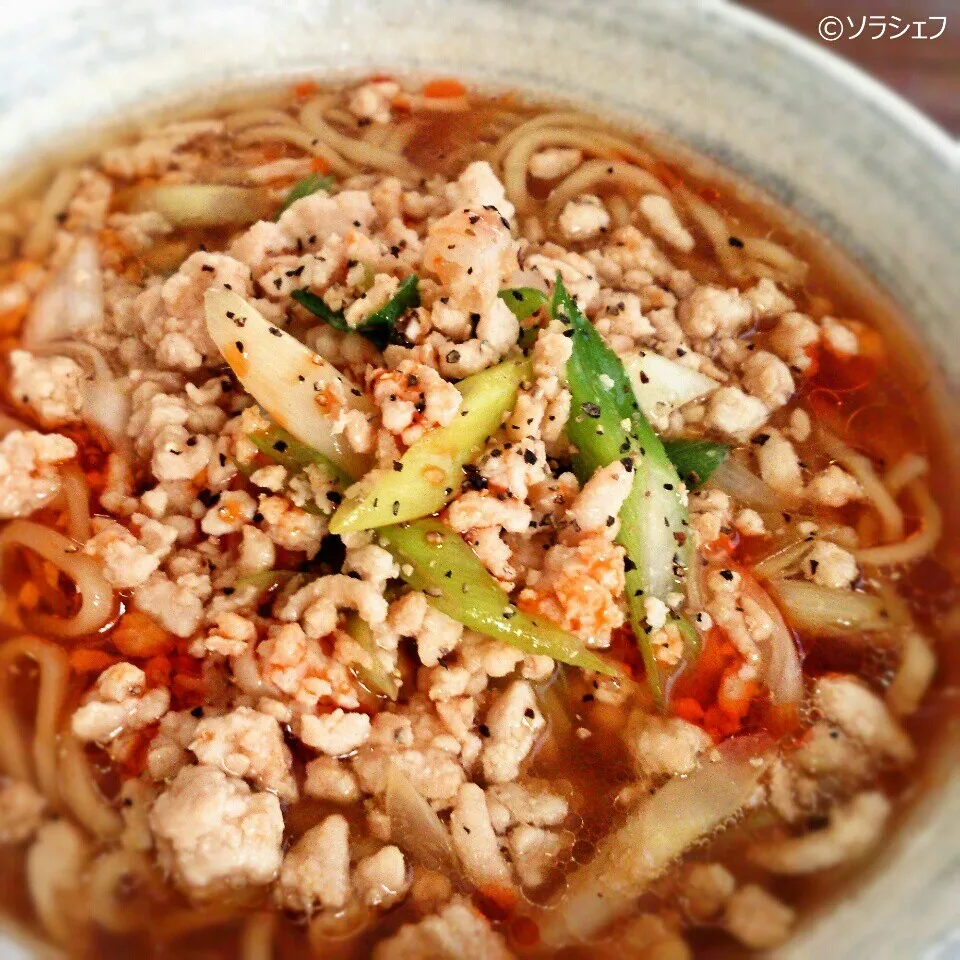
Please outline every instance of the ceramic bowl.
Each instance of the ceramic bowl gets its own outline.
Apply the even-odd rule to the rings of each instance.
[[[957,146],[949,137],[891,93],[830,53],[734,5],[715,0],[166,0],[35,0],[6,5],[0,23],[4,81],[0,87],[0,169],[9,175],[36,165],[38,156],[84,139],[89,131],[146,104],[156,106],[200,89],[226,89],[285,76],[344,74],[381,69],[447,75],[579,102],[668,133],[731,168],[798,212],[851,255],[906,312],[954,391],[960,381],[960,196]],[[960,957],[956,904],[960,885],[960,779],[941,776],[865,878],[830,907],[809,919],[781,957],[842,960]],[[0,943],[0,957],[20,955],[10,941]]]

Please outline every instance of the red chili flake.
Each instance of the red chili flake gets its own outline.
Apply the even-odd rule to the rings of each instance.
[[[509,926],[508,935],[511,942],[517,947],[523,949],[532,949],[539,945],[540,939],[538,923],[529,917],[517,917]]]

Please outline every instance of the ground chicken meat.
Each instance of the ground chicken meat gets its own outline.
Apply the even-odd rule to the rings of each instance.
[[[357,863],[353,876],[353,882],[359,896],[364,903],[372,907],[388,908],[403,899],[410,885],[410,878],[402,851],[397,846],[385,846],[374,854],[364,858]]]
[[[726,907],[723,922],[729,933],[750,950],[770,950],[782,945],[790,936],[796,917],[796,913],[757,884],[747,884],[732,895]]]
[[[608,531],[612,540],[618,527],[616,520],[624,501],[631,491],[634,480],[634,473],[618,460],[597,470],[585,485],[575,501],[568,509],[567,516],[584,533],[596,533]]]
[[[370,316],[378,311],[392,299],[399,286],[399,280],[391,275],[382,273],[376,275],[370,287],[363,292],[344,311],[344,318],[348,326],[355,329],[363,324]]]
[[[214,897],[231,888],[270,883],[277,875],[281,867],[283,823],[279,800],[273,793],[256,793],[242,780],[229,776],[220,769],[202,765],[184,767],[154,804],[149,818],[161,864],[185,893],[198,898]]]
[[[299,737],[307,745],[332,757],[342,757],[352,753],[370,738],[370,717],[364,713],[346,713],[339,708],[330,713],[319,716],[306,714],[300,717]]]
[[[133,595],[134,604],[138,609],[152,617],[160,626],[179,637],[187,638],[196,632],[204,616],[204,601],[208,599],[211,592],[209,578],[203,575],[187,574],[173,579],[160,572],[156,572],[144,583],[135,589]]]
[[[807,660],[799,725],[786,739],[769,707],[771,636],[781,627],[755,563],[835,593],[896,591],[915,580],[908,566],[859,568],[877,534],[856,463],[835,463],[813,387],[883,357],[879,334],[859,319],[827,315],[843,291],[803,292],[802,272],[755,228],[728,238],[682,200],[666,167],[655,172],[671,190],[648,193],[635,158],[583,117],[487,101],[468,124],[476,95],[447,80],[424,89],[381,75],[335,90],[298,84],[295,95],[215,119],[163,126],[61,171],[48,193],[0,212],[0,324],[7,332],[9,414],[44,429],[9,424],[0,441],[0,520],[32,516],[70,538],[77,567],[95,571],[116,595],[99,626],[48,661],[32,636],[11,641],[12,691],[25,657],[38,659],[41,722],[51,664],[69,668],[67,730],[93,765],[109,805],[54,805],[43,757],[5,757],[19,779],[0,778],[0,842],[20,849],[38,921],[69,950],[128,936],[128,920],[195,923],[186,901],[215,912],[259,911],[240,946],[255,947],[272,931],[284,949],[362,953],[378,960],[510,960],[505,935],[529,952],[560,950],[577,924],[547,923],[540,948],[525,937],[577,872],[594,837],[590,759],[608,753],[634,776],[607,796],[617,820],[665,782],[682,793],[685,781],[744,748],[764,751],[764,724],[777,741],[744,826],[730,828],[719,863],[692,847],[590,949],[612,956],[689,960],[705,935],[730,934],[734,951],[777,950],[797,918],[772,892],[795,894],[807,873],[851,866],[885,838],[895,803],[879,790],[889,776],[907,777],[917,752],[902,718],[920,706],[943,645],[891,617],[889,677],[825,672]],[[331,536],[337,508],[400,467],[407,451],[438,431],[463,435],[463,379],[508,359],[527,364],[511,410],[496,412],[438,515],[503,590],[497,610],[534,613],[629,668],[622,677],[581,671],[472,629],[441,595],[457,587],[456,569],[425,573],[377,529]],[[567,423],[595,413],[567,379],[578,338],[550,309],[558,275],[606,347],[620,358],[671,458],[684,442],[725,441],[731,458],[695,491],[665,484],[686,510],[686,584],[628,595],[620,513],[636,479],[626,459],[584,474]],[[4,614],[15,637],[82,606],[64,576],[19,537],[12,526],[5,563],[15,569]],[[147,206],[154,189],[240,190],[261,219],[194,228]],[[264,317],[277,346],[312,351],[284,383],[269,384],[272,350],[252,349],[249,313],[228,313],[237,340],[207,318],[227,289]],[[906,507],[929,478],[908,449],[874,467]],[[635,668],[629,613],[674,687],[663,711]],[[415,791],[447,869],[425,869],[403,807],[404,788]],[[351,455],[347,478],[302,443],[325,427]],[[844,442],[864,450],[857,392],[844,390]],[[368,322],[415,282],[414,303],[374,331]],[[707,641],[700,662],[684,667],[684,619]],[[474,904],[521,908],[499,934]],[[759,488],[737,481],[737,469],[755,471]],[[276,157],[260,149],[276,133],[283,143]],[[615,377],[601,376],[601,394],[616,392]],[[286,409],[266,387],[292,394]],[[308,289],[327,310],[304,304]]]
[[[296,800],[297,786],[291,770],[292,757],[284,742],[283,733],[276,718],[242,706],[221,717],[204,718],[198,725],[189,748],[201,763],[218,767],[230,776],[247,779],[261,789],[274,792],[284,801]]]
[[[763,319],[779,318],[796,307],[794,301],[779,289],[774,281],[766,277],[762,277],[755,286],[745,292],[744,296],[750,301],[758,318]]]
[[[170,703],[170,693],[166,688],[160,687],[146,690],[146,676],[141,669],[129,663],[117,663],[101,674],[88,700],[75,711],[71,723],[72,732],[83,741],[105,744],[125,734],[139,730],[159,720],[166,712]]]
[[[735,288],[725,289],[704,285],[696,287],[691,294],[680,303],[677,312],[678,319],[689,336],[696,339],[708,339],[718,334],[735,335],[753,319],[753,307]]]
[[[444,286],[452,304],[463,310],[482,314],[492,306],[503,277],[515,263],[515,248],[508,229],[493,210],[475,213],[461,208],[430,225],[424,249],[424,266],[436,275]]]
[[[101,156],[101,164],[106,172],[121,178],[155,177],[170,169],[190,164],[191,158],[182,149],[204,135],[221,132],[223,122],[212,120],[197,120],[188,122],[168,124],[160,129],[151,131],[140,141],[132,145],[108,148]]]
[[[795,387],[793,378],[788,366],[773,354],[761,349],[750,354],[741,370],[744,386],[748,392],[762,400],[769,409],[775,409],[787,403],[793,394]]]
[[[586,240],[606,232],[610,224],[610,216],[599,197],[591,195],[583,195],[566,203],[560,214],[558,222],[565,237],[570,240]]]
[[[547,553],[542,568],[535,577],[528,577],[529,587],[519,593],[519,606],[538,612],[585,639],[591,647],[608,647],[612,632],[624,623],[625,615],[618,601],[625,589],[623,556],[624,548],[612,543],[605,532],[601,535],[587,536],[572,546],[557,542]]]
[[[13,430],[0,439],[0,519],[26,516],[48,503],[59,493],[61,484],[55,465],[73,458],[77,452],[76,443],[61,435]]]
[[[192,762],[188,749],[193,739],[200,719],[188,711],[170,711],[161,720],[156,734],[151,741],[147,754],[146,763],[147,772],[155,781],[171,780],[181,769]]]
[[[431,367],[405,359],[395,369],[378,371],[372,380],[374,402],[380,407],[383,428],[395,435],[407,446],[413,445],[429,429],[450,424],[459,410],[462,398],[456,387],[444,379]]]
[[[820,329],[814,321],[801,313],[788,313],[780,319],[770,336],[770,347],[792,368],[800,372],[807,372],[812,365],[815,349],[821,338]]]
[[[83,369],[72,358],[65,356],[36,356],[24,350],[14,350],[9,354],[10,368],[9,392],[13,398],[31,409],[41,423],[48,427],[77,421],[83,402],[81,387],[84,377]]]
[[[293,505],[287,498],[276,496],[265,496],[260,498],[258,512],[263,519],[263,530],[276,545],[292,551],[302,551],[309,557],[314,556],[318,550],[326,530],[325,520]]]
[[[104,574],[109,582],[118,589],[130,589],[142,586],[159,567],[161,562],[168,556],[178,537],[177,528],[137,514],[134,519],[140,522],[139,536],[126,527],[114,521],[97,518],[94,522],[95,535],[84,544],[84,552],[102,560]]]
[[[859,567],[853,555],[836,544],[829,541],[821,540],[816,542],[813,548],[804,560],[804,570],[809,578],[820,585],[835,589],[845,589],[850,587],[859,576]]]
[[[490,527],[497,527],[509,532],[519,533],[525,531],[529,525],[532,515],[529,507],[517,499],[503,498],[486,494],[482,491],[468,490],[449,506],[447,518],[450,525],[459,532]]]
[[[336,628],[341,610],[354,610],[371,626],[382,624],[386,619],[388,605],[380,590],[374,585],[342,574],[336,574],[318,578],[279,604],[275,611],[278,618],[287,621],[299,620],[308,638],[317,639],[329,635]]]
[[[832,317],[825,317],[822,322],[821,328],[825,345],[828,349],[842,357],[849,357],[855,355],[859,352],[859,340],[854,330],[844,323]]]
[[[527,681],[517,680],[499,695],[487,712],[486,723],[489,732],[482,754],[482,761],[485,778],[491,783],[505,783],[517,778],[520,765],[531,751],[546,723],[540,711],[532,686]]]
[[[822,715],[860,742],[862,746],[870,751],[900,763],[910,762],[915,755],[915,749],[909,736],[892,714],[882,699],[877,696],[861,681],[851,676],[834,675],[821,678],[814,689],[813,702]]]
[[[408,597],[416,601],[419,615],[417,624],[401,632],[405,635],[416,637],[418,655],[423,666],[435,666],[442,659],[450,655],[460,644],[464,630],[462,625],[429,605],[424,594],[416,592],[407,595],[400,603],[404,603]]]
[[[208,510],[201,521],[200,527],[203,532],[213,536],[221,536],[238,532],[251,522],[257,510],[256,500],[244,491],[226,491],[220,495],[217,503]]]
[[[349,804],[359,799],[360,793],[357,778],[346,764],[333,757],[322,756],[306,764],[306,780],[304,786],[304,795],[331,802]]]
[[[733,521],[730,498],[723,491],[715,489],[696,490],[689,498],[690,524],[695,532],[701,547],[716,542]]]
[[[317,640],[307,637],[298,624],[285,624],[270,626],[266,639],[257,644],[255,655],[258,670],[264,680],[280,693],[289,697],[302,706],[312,708],[322,701],[329,700],[346,709],[358,706],[355,682],[344,664],[326,654]]]
[[[551,792],[548,781],[525,780],[521,782],[497,784],[488,788],[488,806],[496,805],[506,811],[502,824],[504,830],[514,823],[521,823],[537,826],[558,826],[566,819],[569,809],[568,801],[561,795]]]
[[[501,935],[493,931],[485,918],[466,900],[458,898],[452,901],[439,912],[416,923],[403,926],[393,937],[380,943],[374,950],[373,960],[464,960],[467,956],[473,960],[514,960]]]
[[[423,699],[417,698],[410,703],[405,712],[379,713],[373,718],[370,737],[351,760],[363,791],[380,795],[385,790],[389,766],[394,763],[406,774],[419,792],[436,806],[449,806],[466,777],[458,759],[460,745]]]
[[[521,824],[509,831],[508,846],[513,864],[523,887],[530,889],[543,885],[569,845],[564,837],[557,833],[526,824]]]
[[[257,628],[255,623],[231,611],[227,611],[217,615],[215,627],[205,637],[195,640],[190,646],[190,655],[202,659],[208,652],[225,656],[242,656],[257,638]]]
[[[359,119],[381,124],[389,123],[391,119],[391,104],[393,100],[400,91],[399,83],[388,80],[382,80],[363,84],[355,89],[349,97],[348,108]]]
[[[769,415],[768,409],[762,401],[745,393],[737,387],[725,386],[714,391],[707,404],[707,424],[733,439],[743,440],[755,433],[766,421]]]
[[[864,494],[860,483],[851,475],[836,465],[831,465],[811,479],[807,489],[807,494],[813,502],[829,507],[839,508],[863,498]]]
[[[776,491],[789,496],[795,496],[801,492],[803,487],[802,473],[799,458],[792,444],[778,432],[772,430],[763,435],[763,442],[755,447],[761,478]]]
[[[881,837],[891,812],[890,802],[882,793],[872,791],[859,794],[847,803],[833,807],[826,826],[798,837],[755,844],[750,850],[750,859],[765,869],[778,874],[802,875],[827,869],[862,857],[874,847]]]
[[[454,849],[467,876],[474,885],[481,887],[488,884],[509,888],[513,883],[510,867],[500,850],[483,791],[476,783],[465,783],[460,789],[450,817],[450,833]]]
[[[347,904],[350,893],[349,824],[340,814],[333,814],[303,834],[285,856],[274,893],[277,903],[285,909],[300,912],[310,913],[318,906],[333,910],[341,909]]]
[[[468,164],[455,183],[448,185],[445,192],[452,207],[461,207],[486,209],[493,207],[500,216],[510,220],[514,215],[514,207],[506,198],[505,188],[487,161],[475,161]]]
[[[162,284],[157,298],[149,288],[143,296],[143,339],[155,352],[157,362],[162,368],[195,371],[218,353],[207,331],[203,302],[207,289],[228,288],[243,296],[251,294],[250,271],[245,265],[226,255],[201,251],[191,255],[180,266],[178,271]]]
[[[702,728],[676,717],[662,717],[637,711],[630,719],[625,735],[628,748],[639,771],[650,777],[681,775],[689,773],[697,766],[699,755],[713,745],[712,739]]]

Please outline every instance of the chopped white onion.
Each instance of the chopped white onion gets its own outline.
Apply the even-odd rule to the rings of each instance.
[[[647,418],[658,424],[663,424],[675,410],[687,403],[705,396],[719,385],[717,381],[689,367],[650,351],[646,351],[625,357],[624,365],[631,380],[636,399]]]
[[[777,606],[763,588],[745,572],[741,572],[741,587],[743,594],[753,600],[769,618],[772,624],[771,635],[763,642],[765,682],[769,690],[771,702],[775,705],[781,706],[798,704],[802,698],[804,690],[802,668],[795,641]]]
[[[769,741],[760,737],[732,738],[708,753],[701,766],[687,777],[674,777],[629,814],[625,823],[602,841],[593,860],[570,875],[563,890],[538,917],[542,944],[554,950],[593,939],[612,923],[635,908],[636,901],[668,866],[698,841],[708,837],[738,813],[752,798],[769,760]]]
[[[222,184],[189,184],[185,185],[170,185],[144,188],[137,191],[130,206],[135,210],[157,210],[174,226],[200,228],[253,223],[270,215],[272,205],[265,190]]]
[[[371,407],[365,397],[327,361],[290,335],[269,323],[255,308],[234,292],[223,289],[210,289],[206,295],[206,315],[208,331],[225,359],[245,388],[280,426],[333,461],[351,476],[362,476],[370,468],[369,458],[355,452],[343,437],[341,420],[351,409],[369,415]],[[318,401],[327,403],[323,411]]]
[[[22,338],[24,346],[30,348],[55,340],[75,337],[87,330],[102,326],[104,319],[104,302],[103,281],[96,241],[89,237],[80,237],[69,259],[60,272],[38,296],[24,325]]]
[[[753,565],[752,572],[758,579],[771,579],[784,576],[796,570],[806,555],[813,549],[814,539],[810,536],[797,533],[789,539],[782,543],[760,560]]]
[[[385,809],[390,819],[391,839],[419,864],[428,869],[449,874],[457,872],[457,860],[452,847],[449,833],[437,814],[395,762],[388,768],[385,796]]]
[[[818,636],[852,638],[861,633],[871,633],[889,630],[892,626],[886,603],[883,598],[851,590],[830,588],[806,581],[781,579],[771,581],[770,586],[793,626],[799,630]]]
[[[130,414],[130,396],[121,381],[115,378],[112,370],[101,350],[88,343],[72,340],[57,340],[37,346],[33,351],[38,354],[69,356],[81,363],[91,376],[81,384],[82,405],[80,413],[86,422],[100,431],[115,450],[126,452],[130,445],[126,430]]]
[[[716,468],[707,485],[719,489],[734,499],[738,504],[748,506],[761,511],[780,511],[785,505],[782,497],[768,485],[754,474],[733,456],[729,456]]]
[[[90,371],[98,379],[109,379],[113,378],[113,373],[101,350],[88,343],[75,340],[53,340],[38,345],[32,348],[32,352],[38,355],[57,356],[68,356],[78,361]]]

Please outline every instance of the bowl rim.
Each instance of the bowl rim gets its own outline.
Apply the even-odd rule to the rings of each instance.
[[[810,39],[760,13],[728,0],[660,0],[691,11],[706,10],[721,18],[738,32],[764,40],[783,52],[805,71],[820,74],[832,88],[848,92],[856,101],[856,107],[872,111],[884,122],[900,131],[903,136],[922,148],[935,166],[951,171],[955,170],[960,160],[960,144],[932,120],[894,91],[842,56],[838,45],[829,47]],[[932,805],[960,809],[960,791],[955,791],[949,798],[945,790],[936,789],[928,799]],[[910,811],[911,823],[898,830],[897,845],[902,846],[903,834],[922,813],[917,806]],[[611,0],[611,7],[624,12],[634,5],[624,0]],[[189,93],[188,86],[182,85],[171,95],[174,100]],[[655,127],[659,125],[658,120],[637,115],[637,121]],[[54,0],[34,0],[41,8],[56,6]],[[69,118],[62,116],[61,130],[72,129]],[[652,0],[637,0],[635,6],[652,7]],[[560,8],[570,8],[569,0],[556,0]],[[55,139],[49,136],[39,142],[44,146]],[[3,955],[4,938],[0,933],[0,955]],[[525,0],[513,0],[520,7],[527,5]],[[104,122],[108,117],[102,110],[98,118]],[[683,138],[683,134],[668,131],[668,135]],[[484,8],[484,0],[475,0],[476,6]],[[749,174],[738,172],[737,176],[749,178]],[[840,237],[833,241],[844,247]],[[322,70],[335,74],[325,66]]]

